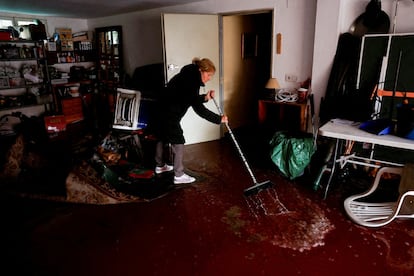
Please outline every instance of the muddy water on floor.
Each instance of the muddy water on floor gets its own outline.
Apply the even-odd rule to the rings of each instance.
[[[295,195],[294,198],[290,197],[289,202],[285,204],[282,197],[278,196],[277,188],[273,187],[262,191],[253,196],[246,197],[246,206],[233,206],[226,211],[224,221],[229,225],[230,229],[234,229],[235,225],[244,225],[243,229],[238,229],[238,231],[244,231],[248,239],[257,240],[268,242],[273,245],[285,248],[301,251],[309,250],[315,247],[324,245],[324,239],[327,233],[334,229],[334,226],[325,215],[324,211],[310,200],[303,197],[292,187],[291,194]]]

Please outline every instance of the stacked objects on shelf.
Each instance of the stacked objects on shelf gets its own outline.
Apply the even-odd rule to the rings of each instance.
[[[0,46],[0,61],[2,62],[0,66],[0,109],[16,108],[40,104],[44,104],[50,102],[50,97],[47,96],[47,90],[44,85],[44,75],[40,61],[44,56],[42,43],[37,41],[28,41],[14,40],[12,41],[1,41]]]

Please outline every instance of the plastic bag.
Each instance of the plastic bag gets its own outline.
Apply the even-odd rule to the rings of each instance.
[[[270,156],[274,164],[278,167],[282,174],[292,180],[302,175],[305,169],[309,164],[313,155],[316,150],[314,143],[314,138],[309,136],[308,134],[294,135],[284,131],[280,131],[275,133],[270,142],[271,149]]]

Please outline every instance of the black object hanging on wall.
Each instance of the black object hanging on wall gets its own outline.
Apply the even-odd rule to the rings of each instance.
[[[381,3],[377,0],[372,0],[367,4],[365,12],[356,18],[351,27],[349,32],[343,34],[339,37],[337,49],[328,83],[325,97],[321,100],[320,116],[321,124],[332,118],[341,118],[356,121],[363,121],[369,119],[373,111],[373,102],[371,98],[371,93],[378,81],[380,71],[381,67],[379,62],[371,73],[374,74],[368,83],[367,81],[367,86],[357,88],[357,77],[362,37],[366,34],[375,34],[388,33],[390,26],[390,21],[388,16],[385,12],[381,10]]]

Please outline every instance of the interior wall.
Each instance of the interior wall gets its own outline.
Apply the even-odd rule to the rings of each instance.
[[[365,11],[366,6],[370,0],[245,0],[206,0],[200,2],[160,9],[155,9],[143,12],[134,12],[116,16],[86,20],[74,19],[48,18],[48,29],[52,30],[58,26],[70,26],[74,31],[81,30],[86,27],[91,30],[97,27],[116,25],[122,25],[124,32],[124,45],[125,65],[127,72],[131,73],[135,67],[147,64],[162,62],[162,46],[160,14],[164,12],[227,14],[241,12],[269,9],[274,9],[275,13],[273,36],[279,33],[282,34],[282,54],[275,54],[276,43],[273,41],[272,75],[278,78],[282,86],[296,86],[297,84],[284,81],[285,74],[295,74],[299,81],[312,76],[312,90],[315,95],[315,106],[318,112],[320,97],[325,94],[326,87],[336,49],[337,40],[340,34],[347,31],[355,18]],[[410,0],[381,0],[382,8],[389,16],[396,33],[414,33],[414,18],[412,14],[414,10],[414,1]],[[399,6],[396,11],[396,2]]]
[[[165,10],[156,9],[143,12],[138,12],[130,13],[120,16],[115,16],[88,20],[88,27],[93,30],[98,27],[110,26],[114,26],[118,25],[122,26],[123,38],[124,70],[132,76],[134,69],[139,66],[163,62],[163,54],[161,14],[169,11]]]
[[[87,20],[90,28],[102,26],[123,25],[125,36],[125,47],[124,52],[126,59],[125,68],[127,72],[132,72],[135,67],[152,63],[162,62],[162,49],[159,45],[162,41],[160,25],[160,14],[164,12],[171,13],[231,14],[252,13],[263,10],[276,10],[273,34],[283,33],[283,50],[281,54],[272,58],[272,75],[278,78],[283,87],[297,87],[300,80],[305,80],[311,75],[312,65],[313,40],[316,5],[317,0],[259,0],[255,1],[247,0],[228,0],[224,1],[212,0],[206,0],[200,2],[140,12],[135,12],[118,16]],[[285,82],[286,73],[297,76],[298,82]]]
[[[162,49],[159,43],[161,36],[158,21],[160,12],[190,12],[226,14],[264,9],[274,9],[273,54],[271,67],[273,77],[277,77],[282,87],[297,87],[298,82],[285,82],[285,75],[290,74],[297,76],[298,80],[304,80],[308,77],[312,77],[312,91],[315,96],[315,109],[317,118],[319,111],[320,100],[325,94],[328,80],[337,46],[337,42],[340,34],[348,31],[352,23],[365,9],[370,0],[258,0],[254,1],[248,0],[207,0],[201,2],[142,12],[127,14],[121,17],[111,17],[96,19],[87,21],[90,27],[118,24],[125,25],[127,30],[134,30],[127,40],[125,52],[127,70],[133,70],[136,66],[158,62],[162,62]],[[381,1],[382,9],[389,15],[392,26],[396,33],[414,33],[414,18],[412,14],[414,10],[414,2],[410,0],[390,0],[388,1]],[[278,33],[282,35],[281,54],[276,54],[276,43],[275,38]],[[142,46],[142,41],[146,42]],[[132,25],[127,27],[128,23]]]
[[[318,2],[315,26],[313,59],[312,72],[312,93],[314,93],[314,99],[316,118],[318,118],[321,97],[325,95],[326,88],[331,70],[333,61],[335,55],[340,28],[339,21],[342,19],[339,17],[340,5],[340,1],[324,0],[319,0]],[[331,16],[326,16],[327,14],[331,14]]]
[[[251,13],[261,10],[277,10],[274,34],[282,32],[284,39],[283,44],[285,51],[276,57],[272,58],[272,74],[279,79],[282,86],[297,86],[297,83],[285,83],[284,78],[285,73],[294,74],[300,79],[306,79],[311,73],[311,63],[313,44],[313,33],[312,29],[316,5],[316,0],[228,0],[224,1],[216,0],[206,0],[199,2],[139,12],[132,12],[117,16],[112,16],[85,20],[81,19],[59,18],[47,17],[49,30],[53,30],[57,27],[71,27],[74,32],[86,29],[93,30],[98,27],[121,25],[123,29],[125,71],[131,75],[135,68],[143,65],[162,62],[161,12],[174,13],[208,13],[212,14]]]
[[[314,42],[316,11],[316,1],[297,0],[293,1],[278,1],[278,5],[275,6],[274,18],[274,37],[279,33],[281,37],[280,54],[276,53],[277,42],[274,47],[273,76],[279,80],[280,85],[284,88],[297,88],[301,82],[308,78],[312,78],[312,70]],[[297,77],[296,81],[290,82],[285,79],[287,74]]]

